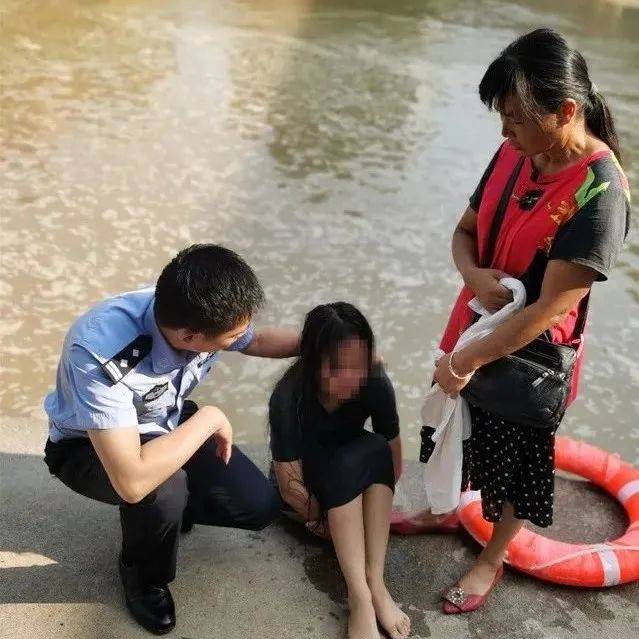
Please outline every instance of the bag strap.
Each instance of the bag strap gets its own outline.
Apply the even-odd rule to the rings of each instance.
[[[586,322],[590,304],[590,300],[591,292],[589,291],[586,295],[580,302],[578,306],[578,311],[579,315],[575,327],[575,332],[578,336],[578,339],[581,340],[585,331]]]
[[[483,268],[490,268],[492,261],[497,240],[514,187],[521,171],[526,157],[522,156],[518,161],[514,168],[504,189],[494,215],[488,237],[482,261]]]
[[[487,240],[482,263],[482,268],[490,268],[492,261],[497,240],[515,184],[523,167],[525,160],[525,156],[522,156],[516,164],[505,186],[495,212]],[[590,291],[579,304],[579,311],[580,315],[575,326],[575,332],[581,340],[584,333],[590,302]],[[477,321],[479,317],[476,313],[473,321]]]

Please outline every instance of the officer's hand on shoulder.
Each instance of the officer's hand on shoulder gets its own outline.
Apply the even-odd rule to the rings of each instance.
[[[216,441],[217,445],[216,454],[225,464],[229,463],[232,451],[233,435],[231,424],[225,414],[217,406],[203,406],[198,412],[204,411],[207,421],[210,421],[213,428],[212,436]]]

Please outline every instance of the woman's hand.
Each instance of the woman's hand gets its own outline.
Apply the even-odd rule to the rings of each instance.
[[[434,381],[438,383],[443,392],[452,397],[456,397],[459,393],[468,383],[474,371],[467,373],[467,371],[456,369],[457,358],[453,359],[454,364],[453,369],[458,375],[463,376],[462,380],[451,374],[449,361],[453,353],[443,355],[443,356],[437,360],[434,375]]]
[[[323,520],[321,521],[306,521],[305,527],[312,533],[318,537],[325,540],[331,540],[331,536],[327,521]]]
[[[500,284],[500,279],[510,276],[506,273],[497,269],[490,269],[475,267],[464,277],[465,283],[474,293],[485,309],[492,313],[496,312],[512,301],[513,297],[512,291]]]

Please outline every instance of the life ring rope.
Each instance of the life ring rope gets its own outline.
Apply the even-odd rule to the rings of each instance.
[[[590,554],[597,554],[606,553],[612,551],[622,551],[639,552],[639,546],[627,546],[616,544],[609,544],[604,543],[600,544],[594,544],[578,551],[566,554],[544,563],[532,565],[530,570],[542,570],[557,564]]]

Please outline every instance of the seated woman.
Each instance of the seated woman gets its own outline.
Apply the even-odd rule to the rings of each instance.
[[[339,302],[315,307],[307,316],[302,333],[300,358],[285,374],[276,386],[270,400],[271,447],[275,473],[282,499],[308,522],[312,522],[330,534],[347,587],[350,612],[347,635],[349,639],[379,639],[377,620],[392,639],[403,639],[410,634],[410,620],[393,601],[385,585],[383,574],[395,482],[401,473],[401,443],[393,387],[381,365],[373,365],[374,337],[366,318],[351,304]],[[363,429],[369,416],[372,420],[373,433]]]

